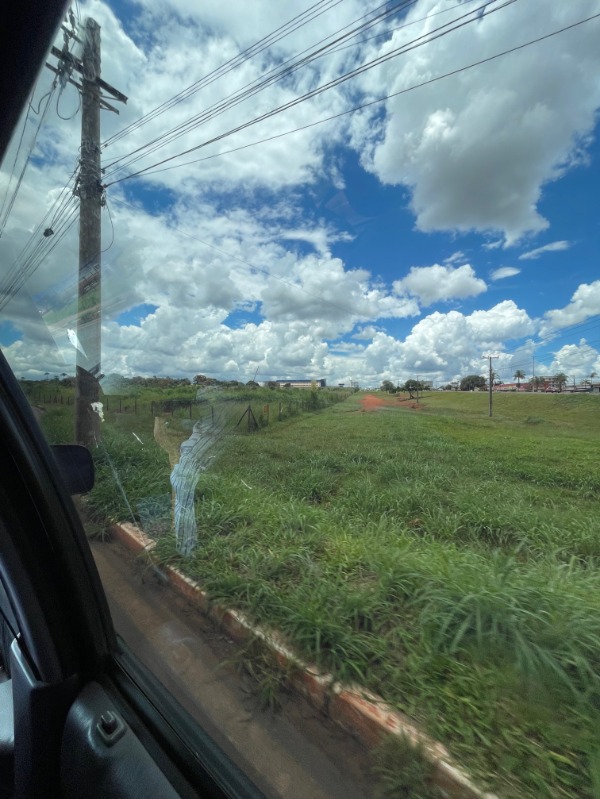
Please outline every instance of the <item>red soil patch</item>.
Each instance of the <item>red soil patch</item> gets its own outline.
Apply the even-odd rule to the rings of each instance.
[[[361,403],[363,411],[372,411],[391,403],[385,401],[382,397],[378,397],[372,394],[368,394],[361,399]]]
[[[384,397],[371,394],[366,394],[361,400],[362,412],[369,412],[378,410],[384,407],[398,407],[399,405],[405,408],[410,408],[416,410],[422,410],[424,406],[422,404],[408,398],[392,397],[388,395]]]

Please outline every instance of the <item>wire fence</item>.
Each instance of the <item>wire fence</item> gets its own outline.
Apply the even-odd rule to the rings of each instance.
[[[307,412],[313,412],[345,400],[351,392],[335,391],[306,391],[306,397],[296,398],[279,398],[266,402],[261,399],[253,400],[242,400],[236,396],[210,399],[168,398],[157,400],[145,399],[141,397],[106,395],[102,398],[105,414],[110,415],[120,414],[125,415],[166,416],[197,421],[211,417],[214,423],[216,414],[227,419],[227,427],[240,432],[252,432],[276,422],[280,422]],[[56,405],[75,406],[74,391],[55,391],[51,392],[35,390],[29,394],[28,399],[32,405]]]

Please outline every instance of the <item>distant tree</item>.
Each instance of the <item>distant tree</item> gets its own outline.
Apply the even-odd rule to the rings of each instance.
[[[537,391],[544,388],[545,381],[543,377],[537,376],[531,377],[530,384],[533,391]]]
[[[558,388],[559,392],[562,392],[568,380],[568,376],[562,372],[555,374],[553,379]]]
[[[484,377],[480,375],[473,374],[465,376],[460,382],[460,391],[473,391],[479,388],[484,388],[486,384],[486,381]]]
[[[448,384],[443,387],[444,392],[445,391],[452,391],[454,387],[450,384]]]
[[[524,379],[525,378],[525,374],[523,370],[516,370],[514,374],[514,377],[517,381],[517,390],[519,390],[520,386],[520,380]]]
[[[416,391],[417,389],[420,391],[424,390],[425,386],[423,382],[412,379],[408,379],[401,388],[406,391],[410,391],[411,390]]]
[[[277,389],[279,384],[275,381],[268,381],[267,384],[266,384],[269,389]]]
[[[382,391],[390,392],[394,392],[395,391],[395,387],[393,383],[389,380],[384,380],[381,385],[381,387],[380,387]]]
[[[259,388],[259,384],[255,381],[254,380],[250,380],[246,383],[246,387],[253,388]]]

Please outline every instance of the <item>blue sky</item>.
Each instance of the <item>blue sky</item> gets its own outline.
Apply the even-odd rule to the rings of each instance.
[[[82,20],[89,13],[102,25],[103,77],[130,97],[119,116],[102,112],[103,165],[119,162],[105,172],[107,208],[103,213],[103,371],[127,374],[211,375],[224,378],[324,377],[333,384],[355,380],[368,387],[421,374],[440,384],[484,369],[483,354],[494,352],[499,376],[508,382],[517,368],[552,374],[561,370],[577,381],[600,369],[600,277],[598,269],[600,146],[597,141],[600,55],[597,46],[599,18],[515,52],[405,93],[407,89],[600,13],[598,0],[565,5],[536,1],[417,0],[335,50],[226,109],[221,103],[279,67],[363,22],[375,5],[361,0],[323,1],[319,16],[225,73],[220,67],[310,7],[308,3],[259,0],[250,9],[240,0],[224,4],[149,0],[107,4],[97,0],[81,4]],[[20,374],[36,375],[74,370],[74,349],[66,331],[75,325],[73,301],[65,293],[76,275],[77,228],[40,246],[38,264],[21,255],[44,212],[56,213],[55,198],[71,173],[79,142],[79,115],[67,121],[57,118],[54,98],[0,244],[5,276],[0,291],[9,291],[8,270],[24,266],[32,273],[28,283],[0,312],[0,343]],[[380,57],[383,63],[269,119],[182,156],[174,157]],[[152,120],[125,128],[203,77],[202,87]],[[217,103],[221,112],[168,143],[164,135]],[[0,201],[12,191],[14,150],[5,160],[0,175]],[[50,87],[50,74],[40,76],[34,106]],[[76,109],[71,95],[58,98],[62,113]],[[389,95],[390,99],[347,115],[346,110]],[[30,119],[24,141],[31,143],[37,119]],[[152,153],[143,148],[153,140],[160,146]],[[312,123],[339,114],[343,116],[317,126]],[[121,180],[141,168],[149,174]]]

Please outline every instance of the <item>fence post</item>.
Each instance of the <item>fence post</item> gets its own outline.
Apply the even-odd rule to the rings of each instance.
[[[282,421],[282,406],[283,404],[281,400],[279,401],[278,414],[278,420],[281,421]]]
[[[137,397],[135,397],[134,400],[134,412],[136,416],[137,414]]]

